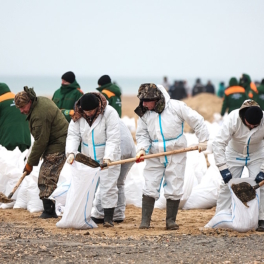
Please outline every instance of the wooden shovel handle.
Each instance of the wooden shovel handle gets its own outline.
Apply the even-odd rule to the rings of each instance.
[[[195,147],[190,147],[177,150],[170,151],[166,152],[159,153],[142,156],[142,159],[148,159],[158,157],[171,155],[175,154],[182,153],[190,151],[198,150],[198,146],[193,146]],[[133,162],[137,160],[137,158],[129,158],[131,159],[127,159],[113,162],[107,164],[105,163],[104,162],[101,166],[101,168],[117,165],[126,163]]]
[[[27,172],[24,172],[23,174],[15,186],[12,191],[8,196],[9,199],[11,199],[11,198],[17,189],[20,185],[23,180],[27,174]]]
[[[259,186],[260,187],[264,185],[264,180],[262,181],[258,184]]]

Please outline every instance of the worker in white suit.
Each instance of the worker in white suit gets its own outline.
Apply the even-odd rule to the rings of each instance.
[[[86,93],[77,102],[75,106],[75,112],[69,125],[66,143],[66,154],[68,163],[72,163],[77,152],[80,142],[82,142],[81,148],[81,152],[100,163],[108,163],[119,160],[121,156],[120,143],[120,119],[115,109],[108,105],[107,101],[104,96],[99,93]],[[116,165],[99,171],[100,183],[100,193],[101,203],[104,210],[104,227],[113,227],[113,218],[114,210],[117,205],[118,195],[117,181],[120,174],[120,165]]]
[[[204,151],[207,147],[207,142],[209,138],[209,134],[206,126],[203,117],[189,107],[184,103],[180,101],[171,99],[163,86],[150,83],[140,85],[137,96],[140,100],[139,106],[135,109],[135,113],[139,116],[136,135],[137,145],[137,162],[144,160],[144,154],[152,154],[184,148],[188,145],[183,132],[185,120],[194,131],[200,143],[198,145],[199,151]],[[164,177],[164,193],[166,200],[166,228],[172,230],[180,228],[175,222],[180,200],[183,194],[183,188],[186,158],[186,153],[182,153],[174,155],[159,157],[160,158],[147,159],[144,171],[145,185],[143,189],[142,206],[142,219],[139,229],[149,228],[155,201],[159,198],[161,185]]]
[[[117,206],[114,211],[113,221],[119,223],[123,222],[125,218],[126,199],[125,194],[125,181],[128,174],[134,162],[131,162],[122,164],[121,165],[120,173],[117,181],[118,195],[118,199]],[[121,160],[132,158],[134,158],[136,154],[135,144],[130,131],[120,118],[119,124],[121,141],[120,140],[121,154]],[[101,202],[100,187],[96,194],[96,196],[92,210],[91,215],[92,215],[92,219],[95,223],[99,224],[104,222],[104,210]]]
[[[240,178],[245,165],[248,169],[250,178],[254,178],[257,183],[261,182],[264,178],[264,127],[263,112],[258,104],[252,100],[245,100],[240,109],[233,110],[223,124],[212,145],[214,154],[215,160],[223,179],[222,183],[221,183],[219,196],[217,202],[216,213],[222,210],[231,208],[231,194],[228,183],[232,178]],[[264,230],[264,189],[260,187],[259,221],[257,230],[263,232]]]

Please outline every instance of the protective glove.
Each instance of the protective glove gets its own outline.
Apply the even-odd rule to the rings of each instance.
[[[255,180],[257,184],[264,180],[264,174],[261,170],[256,177]]]
[[[111,161],[110,159],[103,159],[103,163],[106,163],[107,165],[112,162]]]
[[[207,148],[207,142],[209,141],[206,141],[198,143],[198,151],[201,152],[206,150]]]
[[[75,155],[72,153],[71,152],[67,158],[67,163],[72,164],[75,158]]]
[[[24,168],[23,173],[26,172],[28,173],[25,175],[29,175],[32,171],[33,167],[31,166],[27,163],[25,167]]]
[[[219,167],[220,172],[225,183],[227,184],[232,178],[232,176],[229,170],[226,165],[222,165],[224,166]]]
[[[138,151],[138,153],[136,155],[136,163],[139,163],[144,161],[143,155],[144,157],[145,155],[145,151],[143,150],[142,150]]]

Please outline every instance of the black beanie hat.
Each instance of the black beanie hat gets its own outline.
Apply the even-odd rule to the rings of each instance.
[[[64,73],[61,78],[62,79],[70,83],[73,83],[75,80],[75,74],[73,72],[69,71],[69,72]]]
[[[248,123],[252,125],[256,125],[260,124],[261,120],[263,117],[263,113],[260,107],[256,106],[252,106],[250,107],[246,110],[244,118],[245,118]]]
[[[106,84],[111,83],[111,79],[108,75],[105,75],[101,76],[98,80],[98,85],[101,85],[102,86]]]
[[[88,111],[93,110],[99,106],[99,101],[97,97],[96,95],[95,97],[95,95],[91,93],[86,93],[88,94],[85,94],[81,97],[80,102],[80,103],[82,110]]]

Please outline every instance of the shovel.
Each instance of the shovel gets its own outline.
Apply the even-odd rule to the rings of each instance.
[[[3,203],[9,203],[14,201],[14,199],[11,199],[11,198],[17,189],[20,185],[23,180],[27,174],[27,172],[24,172],[23,174],[15,186],[10,194],[6,197],[5,194],[4,195],[1,191],[0,194],[0,202]]]
[[[106,164],[107,163],[100,164],[96,161],[89,157],[83,154],[79,153],[78,153],[75,158],[75,160],[81,163],[89,166],[93,168],[95,168],[99,167],[103,168],[116,165],[132,162],[136,161],[137,158],[131,158],[113,162]],[[158,157],[171,155],[186,152],[191,151],[198,150],[198,146],[194,146],[196,147],[190,147],[182,149],[165,152],[147,155],[144,156],[143,159],[148,159]]]
[[[252,185],[246,182],[242,182],[238,184],[232,184],[231,187],[236,196],[240,199],[243,204],[248,207],[247,202],[251,201],[252,200],[256,197],[256,192],[255,190],[259,188],[263,185],[264,185],[264,180],[254,186],[250,186]]]

